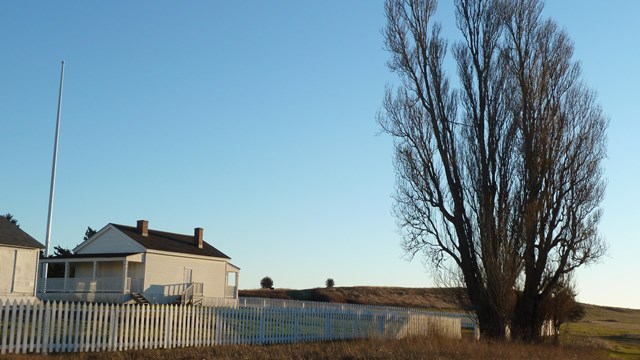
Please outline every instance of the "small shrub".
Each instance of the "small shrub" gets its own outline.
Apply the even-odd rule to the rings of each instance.
[[[328,278],[325,283],[326,287],[329,288],[333,288],[335,284],[333,279],[332,278]]]
[[[260,285],[262,289],[272,289],[273,287],[273,280],[269,277],[267,276],[261,279],[263,280],[260,281]]]
[[[578,322],[583,319],[586,314],[586,310],[584,306],[581,304],[577,302],[576,302],[570,310],[569,315],[567,320],[570,322]]]

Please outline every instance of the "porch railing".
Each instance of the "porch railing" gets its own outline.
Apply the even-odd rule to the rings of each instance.
[[[180,301],[181,304],[193,304],[200,303],[203,298],[203,283],[198,282],[194,282],[189,284],[183,293],[181,294]]]
[[[100,277],[93,279],[89,277],[79,277],[77,278],[53,278],[39,279],[38,288],[38,292],[124,292],[129,292],[131,288],[132,279],[127,276],[125,285],[122,277]]]
[[[235,298],[236,296],[237,290],[237,286],[233,286],[229,285],[230,286],[227,286],[226,294],[226,298]]]

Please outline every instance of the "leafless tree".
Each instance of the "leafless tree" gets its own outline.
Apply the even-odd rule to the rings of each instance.
[[[449,44],[441,37],[440,25],[431,21],[436,5],[436,0],[387,0],[385,7],[387,22],[384,32],[386,47],[392,56],[387,66],[400,77],[401,85],[394,91],[388,88],[379,120],[382,129],[394,137],[397,184],[395,213],[404,236],[404,249],[412,255],[422,251],[439,267],[450,263],[459,268],[484,337],[504,337],[506,327],[511,324],[513,337],[529,340],[537,338],[544,316],[540,305],[559,281],[578,267],[603,255],[604,245],[597,232],[604,184],[601,163],[605,155],[605,133],[607,122],[593,95],[580,81],[579,65],[572,60],[573,48],[568,36],[551,21],[541,19],[542,2],[519,0],[456,0],[456,20],[463,37],[450,48],[457,65],[459,89],[453,87],[444,69]]]

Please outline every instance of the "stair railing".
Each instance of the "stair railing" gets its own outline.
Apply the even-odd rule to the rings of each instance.
[[[182,304],[198,304],[202,302],[203,298],[203,283],[197,282],[189,283],[185,290],[181,293],[180,302]]]

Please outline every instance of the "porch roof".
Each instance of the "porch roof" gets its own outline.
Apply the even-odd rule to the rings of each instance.
[[[142,253],[97,253],[95,254],[77,254],[67,255],[50,258],[41,258],[40,261],[44,263],[53,263],[76,262],[111,261],[119,261],[142,262]]]

